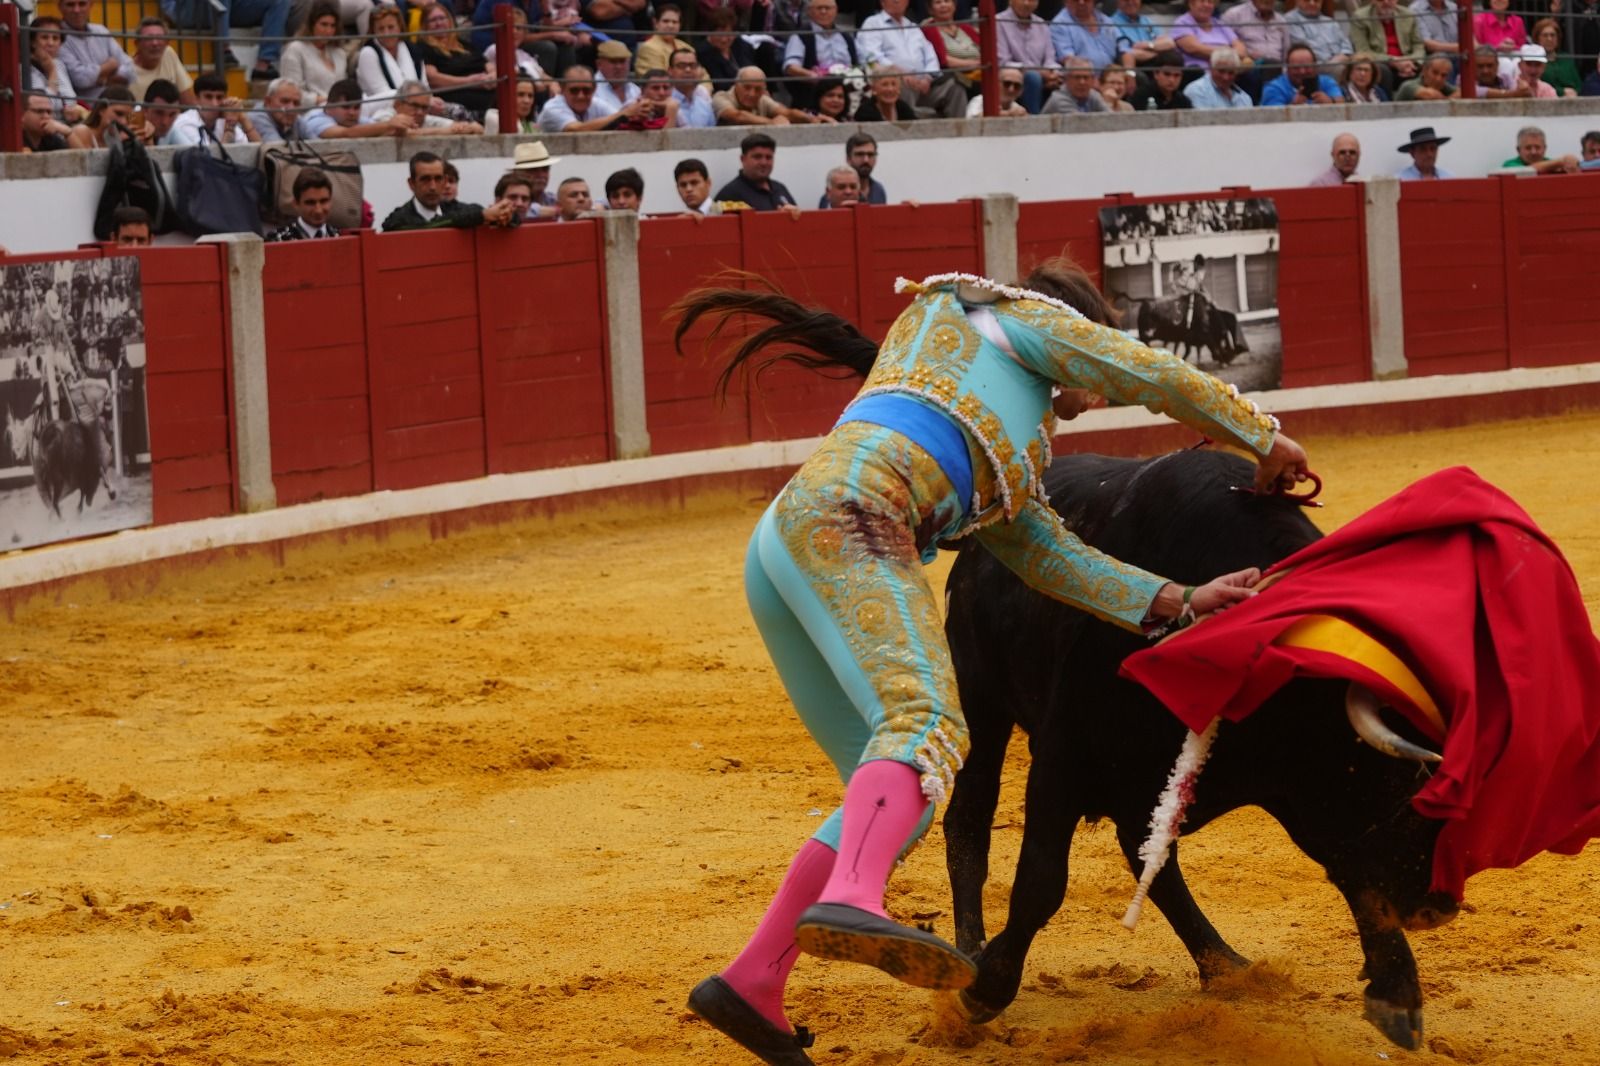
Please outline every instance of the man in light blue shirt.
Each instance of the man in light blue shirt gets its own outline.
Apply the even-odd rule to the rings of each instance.
[[[1342,101],[1344,97],[1336,81],[1327,75],[1318,74],[1314,52],[1308,44],[1296,43],[1288,49],[1285,72],[1267,83],[1263,89],[1260,102],[1262,106],[1285,106],[1305,104],[1329,104]]]
[[[564,73],[562,95],[551,98],[540,111],[538,121],[540,130],[547,133],[596,131],[612,126],[617,110],[595,98],[595,82],[592,72],[587,68],[575,64]]]
[[[1436,163],[1440,146],[1452,138],[1436,136],[1432,127],[1424,127],[1411,131],[1409,142],[1398,147],[1398,151],[1411,155],[1413,162],[1395,175],[1402,181],[1449,179],[1451,174],[1438,168]]]
[[[1228,48],[1217,48],[1211,53],[1208,74],[1190,83],[1183,91],[1195,109],[1245,109],[1253,106],[1250,96],[1235,85],[1239,70],[1239,55]]]
[[[1062,61],[1071,55],[1090,60],[1096,72],[1116,63],[1118,52],[1118,32],[1116,28],[1101,21],[1093,0],[1066,0],[1065,8],[1050,21],[1050,32],[1057,60]]]
[[[1457,5],[1451,0],[1413,0],[1408,9],[1416,16],[1418,31],[1423,40],[1426,51],[1431,54],[1459,54],[1458,30],[1459,26]]]
[[[688,48],[678,48],[669,57],[669,74],[673,83],[673,97],[679,104],[678,121],[679,127],[706,128],[716,126],[716,117],[709,89],[701,83],[704,74],[695,52]]]
[[[1122,55],[1131,55],[1134,65],[1150,63],[1162,52],[1174,49],[1175,45],[1171,37],[1160,32],[1149,18],[1142,14],[1142,0],[1117,0],[1117,10],[1104,21],[1115,31],[1117,52]]]
[[[1343,24],[1322,13],[1320,0],[1296,0],[1296,7],[1286,15],[1284,20],[1289,29],[1292,40],[1309,44],[1324,72],[1343,77],[1345,65],[1353,53],[1353,46]]]

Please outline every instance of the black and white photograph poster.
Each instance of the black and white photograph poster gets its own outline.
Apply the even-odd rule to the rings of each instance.
[[[1276,389],[1282,382],[1282,349],[1278,305],[1278,261],[1280,247],[1277,212],[1271,198],[1186,201],[1100,208],[1104,292],[1123,314],[1122,327],[1153,347],[1164,349],[1244,391]]]
[[[152,521],[150,454],[146,408],[144,328],[138,259],[126,257],[38,262],[0,268],[0,537],[0,551],[148,525]]]

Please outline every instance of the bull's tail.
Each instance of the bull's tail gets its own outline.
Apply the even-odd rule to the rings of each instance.
[[[843,376],[867,377],[877,356],[877,345],[841,316],[806,306],[787,296],[765,279],[747,272],[727,272],[716,281],[755,283],[759,289],[715,285],[693,290],[672,306],[668,313],[679,317],[674,334],[675,347],[682,354],[684,337],[700,319],[709,317],[713,323],[707,341],[715,341],[734,316],[745,315],[771,322],[740,343],[716,380],[716,393],[724,398],[735,373],[754,373],[756,377],[778,362],[789,362],[824,373],[832,368],[847,372]],[[767,355],[765,349],[787,345],[795,347]]]

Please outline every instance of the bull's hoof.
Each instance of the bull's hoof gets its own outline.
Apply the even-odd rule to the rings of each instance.
[[[961,989],[958,993],[958,1001],[962,1010],[968,1021],[974,1024],[982,1024],[993,1020],[999,1016],[1003,1008],[991,1007],[974,998],[968,989]]]
[[[1422,1009],[1400,1007],[1369,995],[1365,999],[1364,1017],[1383,1033],[1393,1043],[1408,1050],[1418,1050],[1422,1047],[1423,1029],[1423,1018]]]

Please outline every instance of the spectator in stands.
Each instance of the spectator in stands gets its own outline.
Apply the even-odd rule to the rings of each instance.
[[[409,116],[394,115],[383,121],[362,121],[362,93],[359,83],[352,77],[337,82],[330,88],[328,98],[322,108],[306,113],[301,120],[299,127],[303,139],[336,139],[405,136],[415,127]]]
[[[1040,0],[1012,0],[1007,8],[996,16],[995,25],[998,59],[1001,64],[1019,67],[1024,73],[1024,89],[1021,101],[1030,114],[1037,114],[1042,106],[1045,95],[1059,88],[1062,81],[1049,24],[1035,15]]]
[[[1526,44],[1516,54],[1519,70],[1518,83],[1528,88],[1531,97],[1541,99],[1554,99],[1558,96],[1554,87],[1543,79],[1547,63],[1547,57],[1543,48],[1536,44]]]
[[[1572,155],[1548,158],[1546,136],[1543,130],[1536,126],[1527,126],[1518,131],[1516,145],[1517,155],[1503,162],[1502,167],[1528,167],[1540,174],[1577,173],[1580,168],[1578,159]]]
[[[542,14],[524,9],[529,30],[522,37],[521,50],[532,52],[543,68],[558,78],[577,61],[578,51],[588,52],[594,44],[593,28],[583,21],[580,0],[544,0]],[[478,11],[493,7],[506,0],[479,0]],[[487,45],[478,43],[474,34],[474,47],[487,52]],[[484,24],[485,20],[474,15],[474,24]]]
[[[505,174],[497,181],[493,191],[495,202],[503,202],[509,205],[515,218],[524,219],[528,218],[533,205],[533,188],[529,177],[524,174],[513,171]]]
[[[641,75],[652,69],[668,69],[671,54],[678,49],[691,47],[688,43],[678,38],[677,34],[682,27],[682,15],[678,5],[669,2],[656,4],[653,24],[654,32],[638,44],[633,73]]]
[[[1093,72],[1118,62],[1118,30],[1102,20],[1094,0],[1065,0],[1063,8],[1050,22],[1050,29],[1056,60],[1064,65],[1069,56],[1088,60]]]
[[[941,79],[938,58],[932,46],[916,24],[904,16],[910,0],[881,0],[881,11],[861,22],[858,44],[861,57],[871,69],[893,65],[900,70],[903,95],[911,106],[926,109],[940,117],[957,118],[964,116],[967,98],[964,90],[952,79]]]
[[[796,33],[789,38],[784,51],[784,75],[804,80],[787,83],[791,99],[796,107],[809,108],[816,104],[815,82],[841,69],[858,67],[859,63],[856,44],[851,35],[834,27],[838,9],[836,0],[809,0],[807,32]]]
[[[643,88],[643,103],[650,108],[651,124],[645,128],[678,128],[683,126],[681,107],[668,72],[664,70],[652,70],[646,73]]]
[[[59,0],[58,6],[67,31],[60,45],[59,59],[64,66],[77,96],[86,99],[95,99],[116,79],[124,85],[133,82],[136,73],[132,59],[104,25],[89,22],[90,0]]]
[[[194,85],[199,104],[196,108],[182,112],[174,123],[168,138],[173,145],[198,145],[207,137],[223,144],[257,143],[261,138],[254,126],[243,120],[243,106],[240,100],[228,95],[227,80],[221,75],[211,71],[196,77]]]
[[[1195,109],[1230,109],[1249,108],[1253,106],[1249,96],[1235,85],[1241,67],[1244,63],[1232,49],[1214,46],[1210,54],[1208,74],[1191,82],[1183,91]],[[1200,3],[1206,0],[1193,0]]]
[[[633,33],[637,28],[636,17],[645,13],[647,5],[646,0],[582,0],[580,7],[583,25],[593,30],[623,36]]]
[[[21,125],[24,152],[38,152],[60,150],[68,147],[67,137],[71,128],[58,120],[48,98],[42,95],[29,94],[24,97]]]
[[[612,40],[601,43],[596,50],[596,72],[594,101],[615,113],[641,97],[641,87],[630,80],[630,70],[632,55],[624,43]]]
[[[854,116],[856,122],[898,121],[902,122],[913,121],[918,118],[917,113],[902,96],[903,73],[891,64],[876,66],[869,76],[868,92],[864,96]]]
[[[1345,93],[1351,103],[1364,104],[1384,103],[1389,101],[1389,94],[1382,84],[1378,61],[1365,52],[1357,52],[1348,63]]]
[[[671,54],[669,71],[672,81],[672,97],[678,104],[679,126],[693,128],[707,128],[717,125],[709,87],[702,83],[703,74],[695,52],[687,48],[680,48]]]
[[[1277,76],[1285,60],[1291,37],[1285,18],[1279,16],[1276,10],[1276,0],[1241,0],[1222,14],[1217,21],[1231,28],[1245,47],[1246,54],[1253,60],[1250,76],[1253,92],[1257,92],[1271,79]]]
[[[608,128],[613,123],[616,112],[614,108],[595,99],[596,86],[593,72],[579,64],[568,68],[562,79],[562,95],[549,100],[539,114],[538,125],[541,131],[547,133],[596,131]]]
[[[708,170],[703,162],[698,159],[691,158],[680,161],[674,169],[675,186],[682,202],[689,213],[708,216],[720,213],[716,203],[711,197],[711,187]]]
[[[643,178],[635,168],[629,167],[612,173],[605,182],[606,207],[612,210],[628,210],[640,213],[644,189]]]
[[[193,106],[195,99],[192,89],[193,80],[175,51],[168,42],[168,28],[163,18],[151,16],[141,20],[137,31],[138,35],[132,59],[135,75],[128,87],[136,99],[141,99],[151,83],[158,79],[166,79],[179,87],[181,103]]]
[[[309,103],[319,105],[324,102],[334,83],[345,78],[348,73],[349,55],[343,43],[331,40],[341,31],[339,8],[330,0],[315,0],[296,38],[286,45],[280,59],[282,75],[298,83]]]
[[[1510,0],[1489,0],[1489,10],[1478,13],[1473,17],[1474,38],[1478,42],[1505,54],[1513,53],[1527,43],[1526,27],[1521,17],[1509,12]]]
[[[518,143],[514,149],[512,170],[528,178],[531,199],[527,215],[528,221],[549,221],[557,216],[557,203],[555,193],[548,188],[552,165],[560,161],[560,157],[551,157],[545,145],[539,141]]]
[[[519,75],[529,77],[534,81],[537,93],[552,95],[559,92],[559,84],[548,74],[538,58],[529,50],[534,46],[526,44],[533,35],[528,29],[528,15],[522,7],[511,3],[510,8],[516,38],[524,41],[524,47],[519,47],[513,51],[514,66]],[[491,68],[498,72],[502,70],[497,61],[497,47],[492,43],[481,52],[487,68]],[[571,66],[571,59],[566,65]]]
[[[1346,65],[1353,54],[1354,48],[1343,24],[1322,12],[1322,0],[1295,0],[1295,9],[1286,15],[1284,21],[1293,40],[1302,41],[1311,46],[1323,73],[1329,74],[1342,81],[1346,78]]]
[[[1184,59],[1175,51],[1168,51],[1160,54],[1149,68],[1149,84],[1135,91],[1129,101],[1136,111],[1189,109],[1194,106],[1182,90]]]
[[[857,132],[847,139],[845,147],[846,165],[855,171],[859,180],[857,184],[857,197],[866,203],[880,205],[888,203],[886,188],[872,177],[879,154],[878,142],[867,132]],[[827,206],[825,193],[818,207]]]
[[[584,178],[569,177],[561,182],[558,188],[557,197],[558,210],[557,221],[562,222],[574,221],[584,217],[591,213],[593,204],[590,191]]]
[[[482,134],[483,126],[475,122],[454,120],[433,113],[433,97],[426,83],[419,80],[407,80],[400,84],[396,94],[371,114],[371,121],[380,123],[392,119],[400,119],[407,124],[404,137],[424,136]]]
[[[1148,17],[1142,13],[1142,0],[1117,0],[1117,10],[1105,21],[1116,31],[1118,50],[1124,62],[1132,66],[1142,67],[1152,65],[1159,55],[1175,50],[1176,45],[1171,36],[1158,30]]]
[[[732,89],[713,94],[712,102],[718,123],[722,125],[786,125],[792,122],[807,123],[825,120],[798,110],[781,105],[767,93],[766,75],[760,68],[751,66],[741,69]]]
[[[1090,60],[1077,56],[1068,56],[1063,62],[1065,89],[1052,95],[1041,110],[1041,114],[1097,113],[1109,110],[1106,103],[1095,88],[1095,68]]]
[[[1377,58],[1383,65],[1380,72],[1382,83],[1385,89],[1415,76],[1426,53],[1415,15],[1409,10],[1398,6],[1397,0],[1372,0],[1367,5],[1357,9],[1351,21],[1350,35],[1357,52],[1367,53]]]
[[[522,216],[504,201],[497,201],[488,207],[446,200],[445,163],[438,155],[425,151],[414,154],[410,159],[408,185],[413,193],[412,198],[393,210],[384,220],[382,228],[385,233],[406,230],[441,228],[474,228],[481,225],[508,226],[519,224]]]
[[[62,21],[54,16],[42,16],[33,20],[29,28],[30,55],[29,88],[48,94],[58,118],[69,124],[82,121],[86,111],[73,100],[77,94],[65,64],[59,57],[63,43]]]
[[[785,186],[771,177],[774,166],[776,143],[770,136],[760,132],[747,135],[741,142],[740,173],[716,193],[716,200],[743,203],[749,210],[768,211],[796,205],[795,199]]]
[[[156,79],[145,91],[142,109],[144,127],[141,134],[147,144],[171,144],[170,132],[182,110],[176,85],[163,79]]]
[[[96,99],[85,122],[70,129],[67,139],[69,148],[80,149],[91,149],[107,147],[107,137],[112,135],[113,126],[119,126],[126,130],[131,122],[135,103],[132,95],[124,85],[112,85],[104,88]]]
[[[259,106],[247,112],[245,118],[255,129],[261,142],[266,143],[298,139],[297,129],[302,99],[301,88],[289,78],[279,78],[270,83],[266,95]]]
[[[291,190],[297,220],[273,232],[265,238],[268,242],[280,242],[337,237],[341,231],[328,221],[333,207],[333,190],[331,182],[323,170],[313,167],[308,167],[297,173]]]
[[[147,247],[152,244],[152,231],[151,220],[147,212],[139,207],[131,205],[123,205],[114,209],[110,217],[111,241],[117,248],[128,248]]]
[[[957,0],[928,0],[929,17],[921,23],[923,33],[933,47],[944,77],[953,79],[965,89],[976,85],[981,67],[978,32],[973,26],[957,22]]]
[[[443,164],[444,174],[444,192],[441,206],[457,203],[459,197],[459,191],[460,175],[458,170],[452,162],[445,160]]]
[[[1211,55],[1216,51],[1232,51],[1240,61],[1235,70],[1246,69],[1253,63],[1243,42],[1239,40],[1233,29],[1214,18],[1216,0],[1188,0],[1186,13],[1174,21],[1171,31],[1176,47],[1184,56],[1185,66],[1193,68],[1209,68]]]
[[[854,169],[848,166],[839,166],[828,171],[825,181],[825,191],[818,207],[825,209],[855,206],[860,200],[860,179]]]
[[[539,132],[534,115],[536,99],[536,85],[533,77],[519,73],[516,79],[515,93],[516,113],[516,124],[505,129],[501,129],[498,108],[491,108],[485,114],[483,125],[487,134],[531,134]]]
[[[450,104],[456,104],[475,115],[481,115],[496,104],[494,74],[483,55],[467,49],[462,42],[452,10],[445,4],[432,0],[422,6],[421,20],[422,32],[414,48],[414,57],[421,69],[421,77],[436,97]]]
[[[1325,186],[1334,186],[1346,183],[1354,177],[1360,162],[1360,145],[1358,139],[1350,133],[1341,133],[1334,138],[1330,154],[1332,165],[1325,171],[1309,183],[1312,187]]]
[[[1134,76],[1128,69],[1120,66],[1109,66],[1101,70],[1096,88],[1106,105],[1107,110],[1113,112],[1131,112],[1135,109],[1125,98]]]
[[[1544,18],[1535,23],[1531,31],[1532,42],[1545,50],[1548,62],[1543,74],[1543,80],[1552,86],[1559,97],[1577,97],[1582,82],[1572,57],[1560,54],[1561,46],[1561,31],[1559,23],[1554,18]]]
[[[1422,39],[1425,52],[1429,55],[1455,56],[1459,54],[1459,19],[1457,6],[1453,0],[1412,0],[1407,9],[1416,17],[1418,32]]]
[[[410,45],[405,39],[405,22],[398,8],[386,5],[376,9],[370,19],[371,36],[358,48],[356,62],[356,77],[361,87],[364,100],[364,115],[370,118],[377,110],[391,106],[396,92],[405,81],[425,81],[425,74]]]
[[[1428,57],[1421,66],[1418,77],[1403,82],[1396,91],[1395,99],[1398,103],[1421,100],[1441,100],[1455,97],[1458,89],[1449,81],[1453,68],[1449,55],[1437,54]]]
[[[1431,126],[1412,130],[1408,142],[1399,146],[1398,151],[1412,156],[1412,163],[1398,172],[1396,177],[1402,181],[1447,179],[1453,176],[1438,168],[1436,164],[1440,147],[1452,138],[1437,136]]]
[[[1334,78],[1318,73],[1314,52],[1309,45],[1297,42],[1289,47],[1284,72],[1264,86],[1261,96],[1262,106],[1284,106],[1304,104],[1329,104],[1343,101],[1343,94]]]
[[[1493,47],[1486,45],[1477,45],[1474,55],[1474,74],[1477,86],[1477,97],[1485,99],[1524,98],[1532,96],[1532,91],[1518,79],[1502,71],[1499,54]]]
[[[1591,131],[1584,134],[1580,143],[1582,158],[1579,169],[1586,170],[1600,169],[1600,131]]]
[[[1026,83],[1023,70],[1015,66],[1002,66],[999,74],[1000,98],[998,117],[1026,117],[1029,113],[1020,101]],[[984,98],[981,93],[969,101],[967,113],[968,117],[977,117],[983,114]]]
[[[698,48],[696,57],[710,79],[714,91],[725,91],[732,86],[741,68],[758,65],[756,49],[736,33],[738,16],[731,7],[719,7],[710,13],[705,27],[709,32]]]

